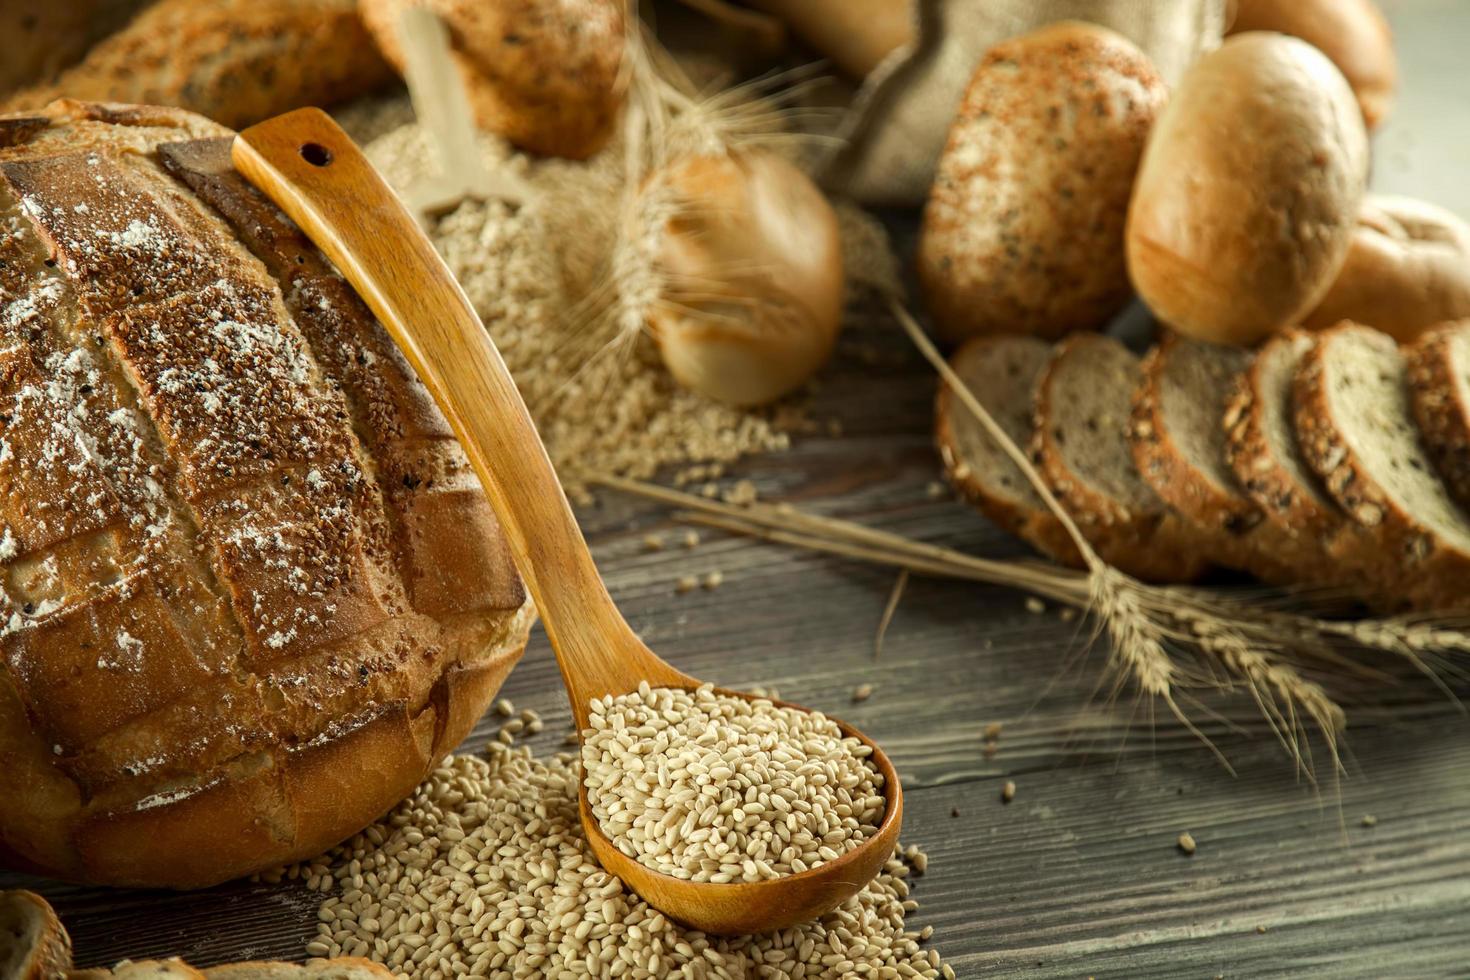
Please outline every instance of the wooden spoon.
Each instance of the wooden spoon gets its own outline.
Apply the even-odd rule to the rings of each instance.
[[[251,127],[237,136],[231,152],[237,170],[281,207],[337,265],[393,336],[449,419],[484,486],[549,635],[579,728],[587,729],[592,698],[630,693],[645,679],[654,687],[696,688],[700,682],[667,664],[646,647],[620,615],[604,585],[532,421],[503,362],[468,300],[412,217],[347,136],[319,109],[301,109]],[[902,786],[887,757],[861,733],[843,724],[842,731],[872,747],[871,761],[883,778],[887,810],[875,835],[835,860],[805,872],[755,883],[694,883],[657,872],[624,855],[601,831],[582,787],[580,809],[584,830],[599,861],[652,905],[676,920],[713,934],[763,933],[813,919],[836,907],[874,878],[894,852],[902,816]],[[752,700],[750,694],[720,692]]]

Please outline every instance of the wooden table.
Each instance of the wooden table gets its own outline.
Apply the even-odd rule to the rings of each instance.
[[[1031,612],[1019,593],[917,578],[909,585],[878,660],[872,642],[895,573],[710,532],[696,549],[645,550],[643,535],[673,530],[664,509],[606,493],[582,518],[616,599],[653,647],[690,673],[732,686],[760,684],[849,718],[884,744],[903,776],[909,805],[904,837],[929,851],[930,872],[917,882],[915,926],[934,925],[936,944],[961,977],[1470,976],[1470,720],[1424,683],[1383,691],[1379,704],[1352,705],[1346,773],[1315,788],[1298,777],[1250,703],[1227,701],[1222,721],[1199,720],[1237,769],[1233,777],[1177,722],[1093,700],[1103,653],[1079,657],[1087,638],[1054,611]],[[848,348],[816,396],[817,413],[841,420],[841,437],[803,437],[788,454],[750,460],[734,473],[754,479],[763,496],[986,555],[1021,554],[1020,549],[970,509],[925,493],[938,472],[928,433],[934,380],[892,329],[870,334],[890,362],[874,366]],[[181,955],[200,965],[253,957],[300,958],[315,921],[316,897],[294,887],[236,883],[193,894],[99,890],[0,875],[0,887],[30,886],[51,898],[72,932],[80,965],[108,964],[121,957]],[[1470,5],[1452,0],[1401,0],[1391,6],[1404,50],[1405,104],[1379,141],[1380,184],[1423,192],[1469,215],[1464,57],[1455,40],[1470,29]],[[548,719],[537,751],[554,752],[569,717],[550,652],[540,633],[502,693]],[[716,570],[725,576],[719,589],[675,595],[677,579]],[[992,721],[1005,724],[993,759],[983,753],[983,730]],[[1175,847],[1182,830],[1199,842],[1192,858]],[[872,699],[851,705],[853,687],[872,683]],[[467,744],[477,749],[495,726],[487,720]],[[1017,783],[1014,802],[999,799],[1005,780]]]

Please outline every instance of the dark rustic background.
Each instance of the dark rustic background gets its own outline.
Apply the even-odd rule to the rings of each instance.
[[[582,517],[614,596],[651,646],[686,671],[728,685],[775,685],[785,696],[847,717],[884,744],[904,778],[908,805],[905,838],[930,852],[930,871],[917,884],[914,926],[934,925],[934,942],[962,977],[1470,976],[1470,722],[1460,708],[1422,682],[1381,690],[1370,703],[1352,706],[1346,773],[1315,788],[1296,773],[1247,699],[1226,701],[1222,721],[1199,720],[1239,773],[1233,776],[1174,721],[1128,702],[1110,707],[1093,699],[1102,654],[1079,657],[1083,638],[1053,610],[1033,614],[1016,592],[915,578],[893,621],[881,659],[874,660],[873,637],[894,573],[705,531],[699,548],[647,552],[643,535],[674,530],[662,508],[605,493]],[[896,331],[865,335],[888,352],[890,364],[875,366],[848,347],[816,396],[817,415],[841,420],[841,437],[805,437],[790,453],[748,461],[732,474],[753,478],[762,495],[981,554],[1019,553],[1016,546],[969,509],[925,493],[939,470],[928,439],[933,379]],[[121,957],[181,955],[200,965],[253,957],[299,958],[314,927],[317,898],[293,887],[237,883],[194,894],[99,890],[0,875],[0,887],[33,887],[53,900],[75,939],[79,965],[109,964]],[[1377,186],[1422,196],[1470,216],[1470,74],[1463,39],[1470,35],[1470,4],[1462,0],[1398,0],[1386,4],[1398,34],[1404,82],[1400,107],[1377,140]],[[556,751],[569,717],[550,651],[540,632],[503,693],[548,719],[537,751]],[[677,578],[720,570],[723,586],[676,596]],[[985,757],[982,732],[991,721],[1005,724],[994,757]],[[875,685],[870,701],[850,705],[850,691],[863,681]],[[1175,848],[1182,830],[1199,841],[1193,858]],[[467,745],[477,748],[495,726],[487,721]],[[1007,779],[1018,785],[1013,803],[999,801]]]

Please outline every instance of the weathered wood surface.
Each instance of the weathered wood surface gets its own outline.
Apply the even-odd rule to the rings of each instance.
[[[933,924],[936,944],[962,977],[1389,977],[1470,976],[1470,719],[1426,684],[1404,683],[1351,710],[1346,774],[1315,788],[1299,778],[1246,699],[1223,702],[1221,722],[1199,719],[1239,773],[1233,777],[1173,719],[1091,702],[1103,655],[1078,658],[1077,624],[1026,611],[1021,596],[1001,589],[914,579],[894,619],[881,660],[873,659],[874,634],[894,572],[706,532],[699,548],[647,552],[644,534],[678,531],[661,508],[605,493],[582,517],[615,597],[652,647],[692,674],[733,686],[760,684],[849,718],[884,744],[904,778],[909,811],[904,838],[929,850],[930,872],[917,882],[915,925]],[[928,437],[933,381],[895,332],[879,338],[896,363],[876,368],[848,352],[817,396],[818,414],[842,420],[842,437],[804,437],[788,455],[751,460],[737,469],[772,497],[981,554],[1019,553],[1019,548],[967,508],[925,494],[938,469]],[[314,929],[316,898],[294,887],[235,883],[197,894],[105,891],[0,874],[0,887],[30,886],[52,898],[74,936],[81,965],[107,964],[123,956],[183,955],[200,964],[255,957],[299,958]],[[1406,105],[1380,141],[1379,164],[1391,177],[1452,169],[1468,145],[1452,124],[1467,115],[1462,88],[1447,69],[1458,24],[1470,27],[1470,5],[1442,0],[1390,4],[1405,49]],[[550,653],[539,634],[503,693],[546,717],[548,730],[531,744],[556,751],[569,715]],[[720,589],[674,595],[676,579],[717,569],[725,575]],[[1442,202],[1470,213],[1462,166]],[[997,755],[985,758],[981,732],[992,721],[1004,722]],[[1187,829],[1199,843],[1193,858],[1176,850],[1177,835]],[[866,681],[876,688],[870,701],[850,705],[851,689]],[[1444,164],[1422,162],[1436,142],[1447,143]],[[467,744],[477,748],[495,727],[487,720]],[[1019,787],[1009,806],[998,797],[1007,778]]]

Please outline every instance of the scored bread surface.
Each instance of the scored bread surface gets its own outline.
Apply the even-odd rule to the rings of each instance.
[[[1411,395],[1415,418],[1440,475],[1461,507],[1470,508],[1470,320],[1441,326],[1422,337],[1406,351]]]
[[[1058,561],[1079,566],[1082,558],[1056,516],[1051,513],[1023,472],[1001,448],[948,385],[941,385],[936,400],[936,440],[949,480],[959,493],[1004,529],[1018,535]],[[1001,335],[976,338],[963,346],[951,359],[951,366],[1012,441],[1024,452],[1031,442],[1034,419],[1033,401],[1036,383],[1051,353],[1051,345],[1035,337]]]
[[[1470,519],[1457,505],[1435,471],[1412,414],[1406,361],[1392,338],[1371,329],[1346,322],[1321,334],[1300,364],[1294,383],[1296,422],[1303,453],[1332,496],[1357,523],[1371,530],[1403,573],[1405,597],[1422,608],[1465,608],[1470,570]]]
[[[382,328],[308,241],[227,167],[229,132],[183,111],[61,101],[30,117],[0,120],[0,719],[0,858],[57,875],[120,884],[198,886],[318,852],[355,832],[401,798],[468,730],[522,648],[530,614],[503,540],[461,448]]]
[[[1145,579],[1168,582],[1191,581],[1208,568],[1205,537],[1178,516],[1153,491],[1135,468],[1128,440],[1130,402],[1141,377],[1139,359],[1111,337],[1079,333],[1058,344],[1037,385],[1032,455],[1049,487],[1100,555],[1122,570]]]

